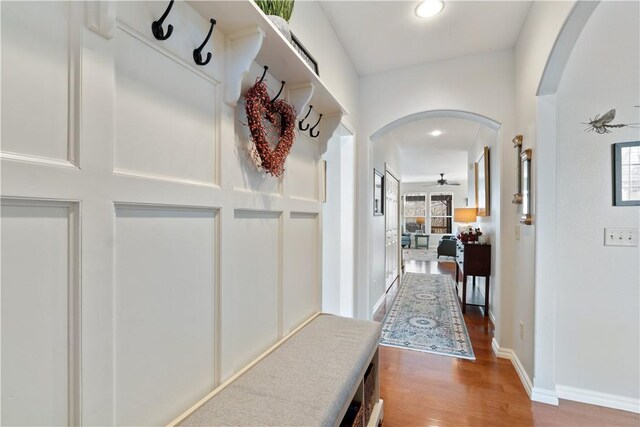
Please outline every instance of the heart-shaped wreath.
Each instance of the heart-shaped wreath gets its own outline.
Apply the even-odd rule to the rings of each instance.
[[[265,82],[259,81],[250,88],[245,97],[245,106],[249,130],[262,166],[267,171],[272,175],[278,177],[284,173],[284,164],[295,139],[295,133],[296,113],[294,108],[284,100],[278,99],[272,102],[269,96]],[[277,129],[279,138],[274,150],[270,148],[267,136]],[[274,127],[271,129],[265,128],[264,118]]]

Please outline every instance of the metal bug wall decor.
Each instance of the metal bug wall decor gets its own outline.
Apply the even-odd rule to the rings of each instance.
[[[594,131],[599,134],[604,134],[611,133],[610,129],[628,127],[634,127],[639,123],[625,124],[609,124],[615,119],[616,109],[612,109],[600,117],[601,116],[597,115],[587,123],[583,122],[581,123],[588,125],[584,132],[589,132]]]

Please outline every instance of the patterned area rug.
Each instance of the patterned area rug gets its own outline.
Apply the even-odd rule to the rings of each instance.
[[[442,256],[438,259],[436,249],[424,249],[420,248],[418,249],[403,249],[403,259],[406,261],[430,261],[434,262],[445,261],[454,261],[453,257]]]
[[[473,350],[456,294],[454,280],[448,275],[406,273],[403,283],[393,304],[383,324],[380,344],[382,345],[475,360],[475,356]]]

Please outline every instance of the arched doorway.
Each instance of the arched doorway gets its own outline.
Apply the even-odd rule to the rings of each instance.
[[[417,123],[439,120],[474,124],[475,128],[484,130],[478,142],[482,147],[489,146],[494,156],[491,160],[491,185],[492,189],[491,216],[480,218],[478,224],[492,234],[491,240],[493,244],[492,293],[491,316],[496,326],[496,332],[499,333],[500,325],[501,272],[500,253],[503,247],[500,243],[501,211],[500,191],[501,171],[502,124],[481,114],[460,110],[443,109],[418,112],[397,119],[383,126],[371,135],[368,141],[369,157],[369,172],[374,169],[383,170],[388,166],[403,176],[402,166],[392,161],[381,160],[377,154],[379,144],[389,144],[387,136],[409,126],[415,127]],[[368,243],[366,247],[360,247],[360,253],[366,256],[359,256],[361,272],[364,263],[367,277],[364,281],[370,285],[359,289],[359,300],[365,295],[365,313],[370,317],[384,298],[385,284],[384,266],[389,263],[384,248],[384,221],[367,215],[366,228],[367,235],[365,239]],[[468,159],[465,153],[463,170],[468,173],[468,166],[477,160],[477,153],[470,153]],[[367,183],[366,191],[372,192],[372,184]],[[465,197],[460,197],[461,206],[465,206]],[[463,177],[472,179],[473,171],[470,176]],[[471,139],[478,135],[475,131]],[[469,202],[476,203],[472,197]],[[369,201],[373,195],[369,192]],[[473,194],[473,186],[469,189]],[[472,140],[468,145],[474,145]],[[360,186],[360,191],[365,190]]]

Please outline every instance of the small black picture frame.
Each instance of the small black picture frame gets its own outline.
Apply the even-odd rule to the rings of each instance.
[[[291,37],[292,38],[291,43],[294,48],[312,69],[319,78],[319,70],[318,63],[315,59],[294,34],[292,32]]]
[[[380,172],[374,168],[374,174],[373,197],[373,216],[379,216],[384,215],[384,175]]]
[[[640,141],[631,141],[612,144],[613,173],[613,206],[640,206]]]

